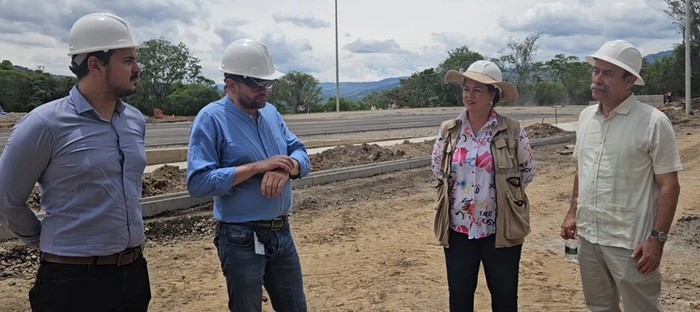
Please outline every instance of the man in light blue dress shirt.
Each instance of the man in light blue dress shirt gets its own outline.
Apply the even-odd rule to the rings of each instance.
[[[135,93],[141,69],[136,62],[136,49],[140,47],[132,33],[130,24],[118,16],[105,13],[83,15],[71,28],[69,39],[72,72],[77,76],[78,82],[66,97],[41,105],[19,120],[11,132],[0,161],[0,224],[28,245],[41,251],[41,262],[34,285],[28,294],[32,311],[146,311],[151,297],[147,265],[142,253],[144,230],[140,203],[142,174],[146,164],[144,139],[146,118],[136,109],[119,99]],[[46,213],[41,221],[25,203],[37,182],[41,193],[41,207]]]
[[[254,40],[242,39],[230,44],[224,53],[220,69],[224,73],[227,95],[203,108],[192,124],[188,154],[187,188],[192,197],[214,197],[213,213],[217,223],[214,241],[226,280],[231,311],[261,311],[263,284],[270,297],[275,311],[306,311],[306,301],[303,289],[301,266],[287,218],[292,205],[291,179],[304,177],[310,172],[310,161],[304,145],[288,128],[275,107],[267,102],[267,94],[274,81],[284,75],[274,69],[272,59],[265,45]]]

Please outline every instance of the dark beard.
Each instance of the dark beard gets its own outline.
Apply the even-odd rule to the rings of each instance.
[[[111,68],[108,67],[106,73],[106,83],[108,91],[117,98],[121,98],[129,96],[135,94],[137,90],[137,88],[130,89],[126,88],[122,88],[112,83],[111,76]],[[137,73],[132,76],[130,81],[132,81],[139,78],[139,74]]]
[[[255,99],[256,98],[245,98],[241,96],[239,96],[239,104],[243,107],[247,109],[258,109],[263,108],[266,104],[267,103],[258,104]]]

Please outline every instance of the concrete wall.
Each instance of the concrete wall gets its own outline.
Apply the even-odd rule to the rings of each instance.
[[[179,148],[171,148],[149,149],[146,150],[146,155],[147,165],[161,164],[168,163],[182,162],[187,160],[187,155],[188,147],[181,147]]]

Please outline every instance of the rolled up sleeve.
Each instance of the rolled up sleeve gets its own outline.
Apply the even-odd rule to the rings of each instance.
[[[308,175],[311,171],[310,160],[304,144],[299,140],[297,136],[290,131],[285,123],[280,116],[281,126],[286,139],[287,147],[287,154],[292,158],[298,162],[299,166],[299,175],[293,178],[302,178]]]
[[[191,127],[187,161],[187,188],[190,195],[195,198],[200,198],[218,196],[222,196],[230,193],[235,176],[235,167],[231,167],[219,168],[220,158],[220,154],[218,148],[218,130],[211,115],[204,112],[196,117]]]

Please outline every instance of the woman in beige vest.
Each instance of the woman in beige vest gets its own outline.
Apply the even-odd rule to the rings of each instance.
[[[438,197],[435,222],[435,234],[444,248],[448,282],[450,311],[472,311],[480,264],[483,263],[487,282],[490,291],[493,311],[517,311],[517,298],[519,263],[523,239],[529,232],[529,204],[524,189],[533,180],[535,165],[532,151],[525,131],[518,122],[498,114],[493,106],[501,100],[517,103],[518,91],[512,83],[502,81],[501,71],[494,63],[482,60],[474,63],[463,73],[452,70],[445,75],[445,82],[456,82],[462,86],[462,96],[465,109],[457,118],[443,122],[435,144],[432,156],[432,168],[438,179]]]

